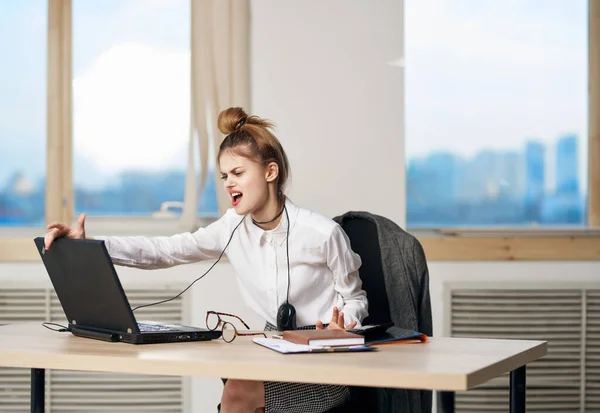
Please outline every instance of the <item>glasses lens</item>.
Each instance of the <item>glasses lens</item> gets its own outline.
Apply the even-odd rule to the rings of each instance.
[[[214,313],[209,313],[207,316],[206,325],[207,323],[207,328],[210,330],[214,330],[218,328],[220,319],[218,315]]]
[[[223,325],[222,332],[222,336],[224,340],[224,341],[229,342],[233,341],[236,335],[236,331],[234,326],[230,323],[226,321]]]

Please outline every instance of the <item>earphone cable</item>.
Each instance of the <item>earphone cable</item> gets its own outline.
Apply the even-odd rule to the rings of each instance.
[[[215,262],[211,266],[205,273],[196,279],[187,287],[177,295],[171,298],[156,302],[148,304],[138,306],[132,309],[132,313],[133,312],[141,308],[152,306],[168,302],[178,298],[190,288],[195,283],[201,279],[211,271],[214,266],[218,263],[224,254],[234,235],[236,230],[242,223],[246,217],[245,215],[240,222],[236,226],[233,231],[226,245]]]
[[[288,283],[287,288],[287,292],[286,303],[290,304],[289,303],[290,281],[291,283],[290,276],[290,272],[289,251],[289,244],[290,224],[289,215],[284,203],[284,210],[286,215],[287,223],[286,249],[287,267]]]

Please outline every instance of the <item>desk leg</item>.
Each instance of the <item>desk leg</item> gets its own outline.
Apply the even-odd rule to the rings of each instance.
[[[45,407],[45,370],[33,368],[31,371],[31,393],[30,408],[31,413],[44,413]]]
[[[455,413],[455,392],[451,391],[438,391],[438,413]]]
[[[510,372],[510,413],[526,413],[526,365],[519,368]]]

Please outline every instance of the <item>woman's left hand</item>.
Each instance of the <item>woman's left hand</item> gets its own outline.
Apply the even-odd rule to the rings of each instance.
[[[357,325],[356,321],[352,322],[347,328],[345,327],[344,316],[343,312],[340,312],[337,307],[333,307],[333,313],[331,321],[328,326],[327,329],[337,330],[341,330],[352,329]],[[316,329],[320,330],[324,328],[323,324],[320,320],[316,322]]]

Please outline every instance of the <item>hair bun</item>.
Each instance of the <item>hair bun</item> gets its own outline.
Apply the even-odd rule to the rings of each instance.
[[[234,107],[225,110],[220,113],[218,117],[218,128],[223,134],[228,135],[233,132],[241,128],[246,122],[248,120],[248,116],[242,108],[238,107]]]

